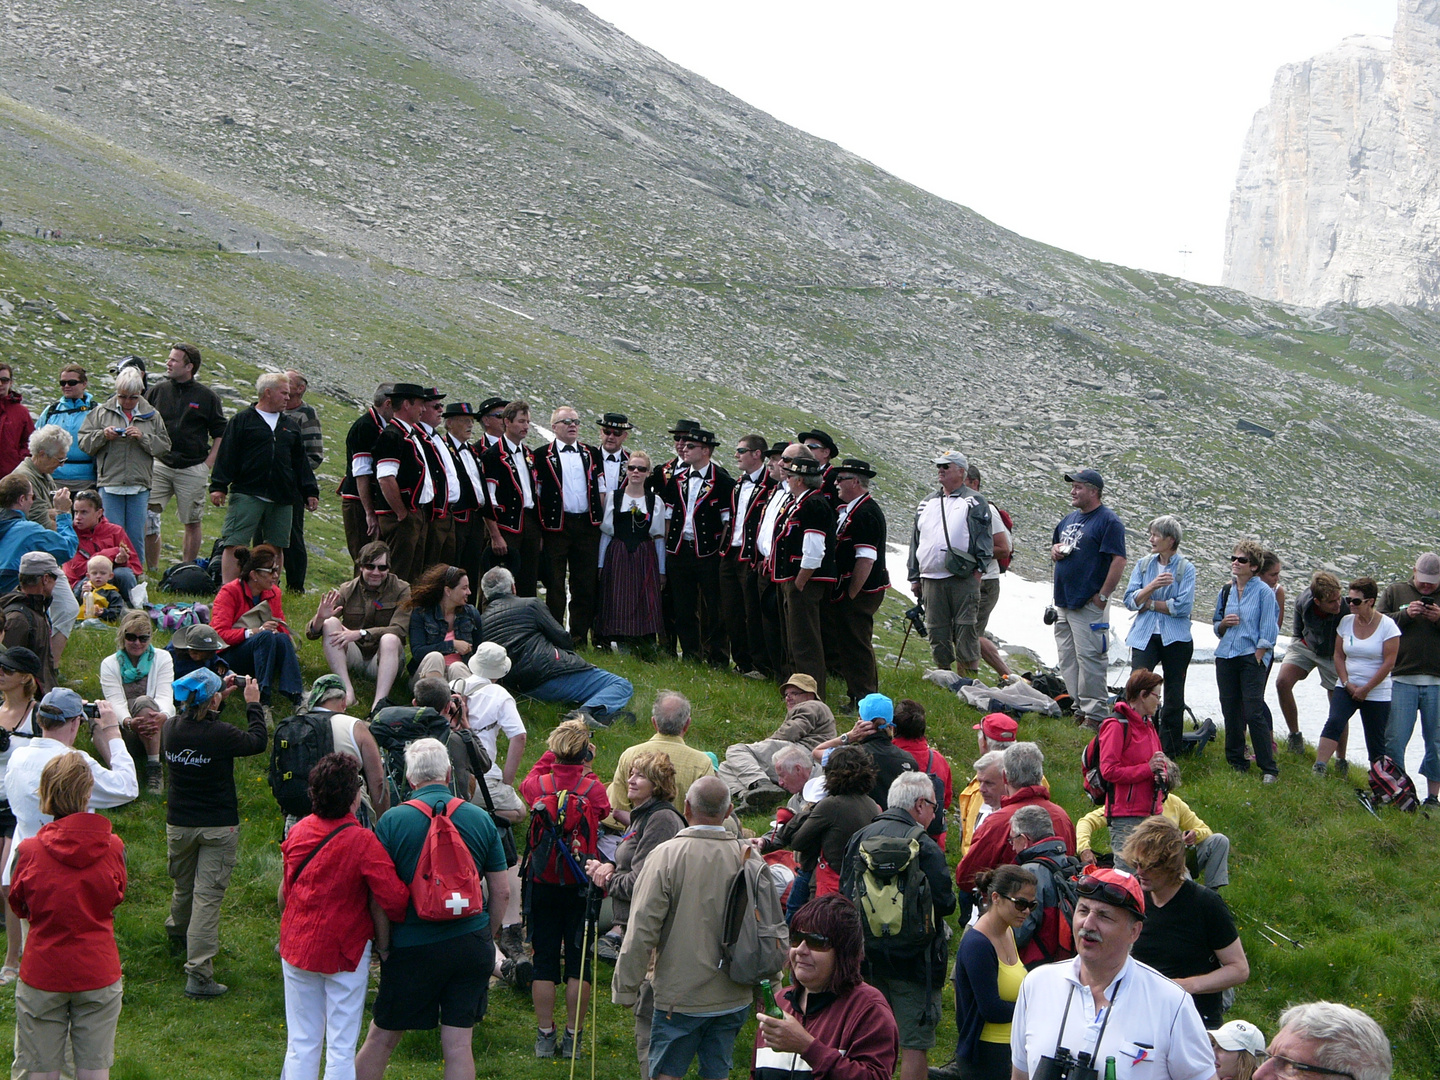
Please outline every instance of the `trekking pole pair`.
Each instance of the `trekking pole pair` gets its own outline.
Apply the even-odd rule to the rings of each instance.
[[[585,916],[582,934],[581,967],[581,982],[583,987],[585,973],[584,964],[587,953],[593,952],[591,972],[592,976],[592,987],[590,1017],[591,1080],[595,1080],[596,1070],[597,1026],[599,1003],[593,991],[593,976],[599,965],[598,947],[599,935],[598,931],[599,909],[593,881],[586,876],[585,907]],[[576,1055],[572,1052],[570,1064],[570,1080],[574,1080]]]

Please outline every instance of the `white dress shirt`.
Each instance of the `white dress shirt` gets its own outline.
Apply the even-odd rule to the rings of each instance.
[[[757,550],[762,558],[769,558],[772,549],[775,528],[778,517],[788,502],[790,495],[787,487],[781,483],[772,493],[764,511],[757,533]]]
[[[760,477],[763,471],[763,467],[752,474],[743,474],[739,487],[732,530],[731,547],[741,546],[743,539],[744,524],[749,505],[758,487]]]
[[[481,500],[484,491],[480,477],[478,461],[474,454],[465,450],[466,444],[447,433],[447,438],[454,451],[456,457],[465,471],[471,483],[472,489],[476,495],[477,501]]]
[[[584,453],[578,442],[567,444],[557,439],[555,445],[560,460],[562,477],[563,511],[568,514],[586,514],[590,510],[584,462]]]
[[[624,464],[622,457],[623,451],[607,452],[602,450],[605,475],[604,492],[608,493],[616,490],[621,486],[622,472]]]
[[[417,502],[421,505],[433,502],[434,496],[434,489],[428,468],[425,464],[422,451],[422,482]],[[399,472],[399,461],[388,458],[377,463],[375,473],[377,480],[387,477],[397,476]],[[414,438],[414,428],[398,418],[393,418],[392,423],[398,425],[407,436]]]
[[[505,443],[505,452],[509,454],[514,469],[519,478],[523,496],[522,504],[525,509],[532,509],[535,505],[529,469],[526,463],[523,447],[512,443],[506,438]]]
[[[445,471],[447,480],[447,504],[454,504],[461,499],[461,488],[454,458],[447,448],[444,435],[422,423],[420,427],[437,454]]]

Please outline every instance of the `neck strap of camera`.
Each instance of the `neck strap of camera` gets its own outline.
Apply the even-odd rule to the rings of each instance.
[[[1105,1015],[1101,1023],[1091,1060],[1095,1061],[1099,1060],[1099,1051],[1104,1034],[1114,1010],[1115,1001],[1118,997],[1119,986],[1117,981],[1116,989],[1104,1011]],[[1068,1018],[1068,1013],[1073,1000],[1074,984],[1071,983],[1064,1012],[1062,1014],[1062,1021],[1057,1038],[1055,1053],[1059,1053],[1064,1039]]]

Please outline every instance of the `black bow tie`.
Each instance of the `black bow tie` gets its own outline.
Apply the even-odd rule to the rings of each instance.
[[[609,455],[606,460],[609,462],[616,463],[620,462],[621,459],[616,455]]]
[[[561,446],[561,452],[572,452],[579,453],[578,448],[572,445],[573,446]]]

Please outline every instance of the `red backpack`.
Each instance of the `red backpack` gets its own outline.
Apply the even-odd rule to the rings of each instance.
[[[431,820],[410,885],[411,898],[419,918],[429,921],[452,921],[480,913],[483,909],[481,882],[472,853],[452,821],[452,815],[465,801],[458,798],[449,798],[442,813],[422,800],[409,800],[405,804],[421,811]]]
[[[576,789],[558,789],[552,772],[539,777],[541,794],[533,806],[521,875],[527,882],[586,887],[589,881],[583,870],[585,862],[598,857],[597,841],[589,815],[591,798],[599,784],[593,774],[587,774]]]

